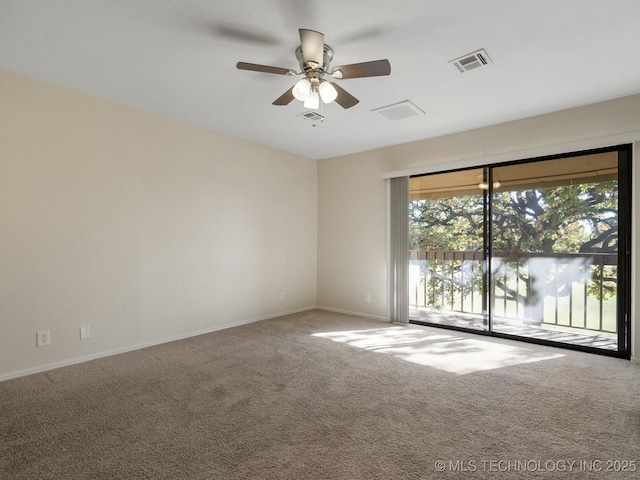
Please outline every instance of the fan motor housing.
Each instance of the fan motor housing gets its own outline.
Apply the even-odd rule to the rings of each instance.
[[[323,65],[315,68],[305,63],[303,56],[302,49],[302,44],[297,48],[295,52],[296,58],[298,59],[301,70],[306,73],[307,72],[315,70],[322,70],[327,73],[330,63],[333,58],[333,50],[329,45],[325,44],[324,45]]]

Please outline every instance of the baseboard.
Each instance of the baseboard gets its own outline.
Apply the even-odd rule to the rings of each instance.
[[[219,325],[213,327],[148,342],[141,343],[121,348],[95,354],[78,357],[37,367],[22,370],[6,374],[0,375],[0,382],[56,369],[81,363],[150,347],[218,331],[239,326],[288,315],[316,309],[315,305],[301,308],[267,315],[238,321]]]
[[[356,316],[373,320],[388,322],[389,321],[386,317],[373,315],[360,312],[353,311],[323,306],[316,306],[317,309],[330,312],[343,314],[348,315]]]

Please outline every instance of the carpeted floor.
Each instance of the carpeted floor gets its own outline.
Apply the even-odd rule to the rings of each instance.
[[[0,479],[412,479],[455,478],[544,479],[639,478],[640,460],[640,366],[617,359],[414,326],[404,327],[317,310],[278,318],[0,383]]]

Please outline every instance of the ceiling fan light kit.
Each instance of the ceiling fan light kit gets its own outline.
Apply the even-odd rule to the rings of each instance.
[[[334,101],[337,97],[338,93],[334,86],[329,81],[319,81],[315,79],[311,81],[306,78],[303,78],[294,86],[292,91],[293,95],[297,100],[305,102],[305,107],[309,108],[317,108],[317,105],[314,107],[307,106],[307,101],[311,99],[312,103],[316,101],[319,94],[324,104],[328,104]]]
[[[304,101],[304,107],[310,109],[315,109],[319,108],[319,101],[320,103],[319,95],[317,91],[311,91]]]
[[[297,72],[290,69],[240,62],[236,63],[238,69],[291,76],[296,75],[303,75],[302,79],[272,103],[281,106],[287,105],[294,99],[301,100],[306,108],[314,109],[319,107],[320,103],[329,104],[335,101],[344,109],[351,108],[360,101],[334,83],[324,79],[325,75],[337,80],[376,76],[390,75],[390,64],[387,59],[335,67],[331,72],[329,68],[333,57],[333,49],[324,43],[324,37],[322,33],[307,29],[299,29],[301,45],[295,51],[301,70]]]
[[[293,88],[292,92],[295,98],[301,101],[305,101],[311,91],[311,82],[305,78],[296,83],[296,84]]]
[[[321,96],[323,102],[328,104],[334,101],[337,97],[338,93],[334,86],[330,82],[324,81],[318,86],[320,96]]]

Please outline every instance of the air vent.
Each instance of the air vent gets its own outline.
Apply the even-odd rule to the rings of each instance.
[[[486,51],[483,49],[474,52],[448,62],[453,64],[457,68],[460,73],[463,73],[476,68],[487,65],[492,62]]]
[[[306,119],[315,120],[320,120],[324,118],[323,116],[315,112],[308,112],[303,115]]]
[[[310,111],[297,115],[301,116],[305,119],[312,120],[316,121],[325,119],[323,118],[325,117],[316,112]]]
[[[394,121],[420,115],[426,113],[408,100],[370,110],[380,114],[389,120]]]
[[[324,121],[325,117],[317,112],[310,111],[297,115],[303,117],[303,119],[307,120],[311,120],[314,127],[316,126],[318,122],[321,123]]]

